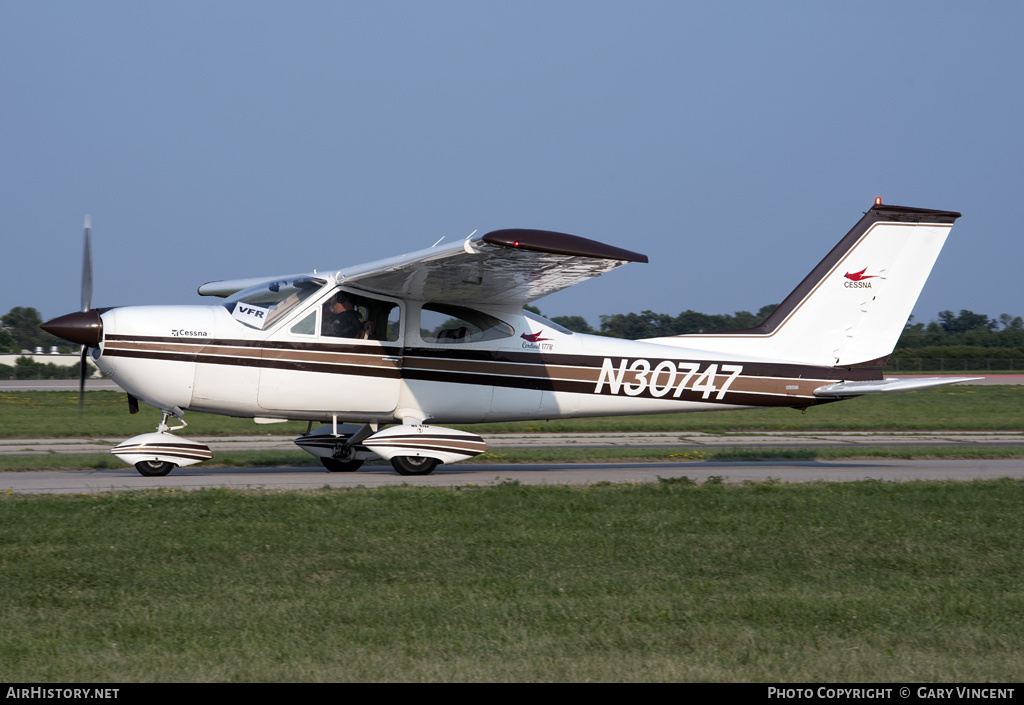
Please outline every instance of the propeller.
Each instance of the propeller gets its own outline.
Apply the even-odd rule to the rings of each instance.
[[[79,429],[83,418],[85,382],[88,372],[87,356],[89,349],[98,347],[103,339],[103,322],[100,314],[109,309],[92,309],[91,304],[93,281],[91,245],[91,216],[85,215],[81,286],[81,310],[55,318],[43,324],[41,328],[56,336],[82,346],[79,367]],[[128,393],[128,403],[130,414],[138,413],[139,408],[137,399]]]
[[[86,214],[84,226],[84,241],[81,289],[81,309],[83,313],[90,311],[92,294],[92,269],[91,246],[91,217]],[[83,343],[81,351],[79,375],[79,427],[81,428],[84,406],[84,400],[85,382],[88,368],[87,359],[89,346]]]
[[[101,311],[91,309],[92,285],[91,229],[90,217],[86,215],[85,219],[83,261],[81,288],[81,310],[48,321],[40,327],[55,336],[82,345],[79,368],[79,424],[80,430],[83,412],[85,381],[88,369],[87,356],[89,348],[98,346],[102,340],[103,333],[102,326]]]
[[[81,311],[89,311],[91,307],[92,287],[92,269],[91,246],[91,218],[86,214],[84,226],[84,243],[82,276],[81,297]]]
[[[90,217],[85,215],[85,235],[82,253],[82,313],[86,314],[92,306],[92,222]],[[89,355],[89,345],[82,343],[82,356],[78,364],[78,432],[82,433],[82,418],[85,413],[85,378],[88,373],[89,365],[85,357]]]

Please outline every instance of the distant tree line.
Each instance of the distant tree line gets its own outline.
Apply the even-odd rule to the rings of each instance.
[[[682,312],[675,316],[646,310],[640,313],[600,315],[601,325],[596,331],[582,316],[552,316],[551,321],[576,332],[628,339],[638,339],[747,328],[756,326],[776,308],[777,304],[763,306],[756,314],[745,311],[739,311],[732,314],[706,314],[690,310]]]
[[[54,345],[63,353],[79,352],[79,346],[70,344],[38,328],[43,322],[41,315],[34,307],[15,307],[0,318],[0,353],[21,353],[26,350],[33,354],[38,346],[48,353]],[[0,364],[0,379],[77,379],[79,374],[79,365],[66,366],[36,361],[29,357],[22,356],[16,359],[14,365]]]
[[[947,310],[939,313],[937,319],[927,324],[908,321],[893,353],[893,357],[914,358],[1024,358],[1024,318],[1004,313],[994,319],[968,310],[962,310],[957,314]],[[755,314],[743,310],[730,314],[711,315],[688,310],[674,316],[647,310],[639,313],[600,315],[601,327],[595,330],[582,316],[553,316],[550,320],[576,332],[630,339],[637,339],[710,332],[755,327],[776,308],[776,304],[764,306]]]
[[[892,356],[896,358],[910,359],[914,358],[1017,359],[1024,357],[1024,319],[1004,313],[996,319],[967,310],[961,310],[958,315],[946,309],[938,314],[938,319],[927,324],[908,321]]]
[[[37,347],[41,347],[48,353],[52,346],[58,346],[62,352],[77,352],[79,348],[41,329],[40,325],[44,322],[40,314],[34,307],[18,307],[13,308],[0,318],[0,353],[19,353],[26,350],[33,353]]]
[[[896,347],[894,356],[911,357],[1024,357],[1024,318],[1004,313],[994,319],[968,310],[962,310],[957,314],[948,310],[939,312],[936,320],[926,323],[908,321]],[[761,307],[756,314],[746,311],[738,311],[732,314],[706,314],[690,310],[673,315],[646,310],[639,313],[624,313],[600,315],[600,328],[594,329],[583,316],[554,316],[552,321],[576,332],[628,339],[638,339],[719,331],[755,327],[778,306],[774,304]],[[52,346],[58,346],[62,352],[77,352],[79,348],[40,329],[42,318],[36,309],[29,307],[14,307],[0,319],[0,352],[19,353],[41,347],[48,352]],[[540,313],[536,306],[527,306],[531,310]]]

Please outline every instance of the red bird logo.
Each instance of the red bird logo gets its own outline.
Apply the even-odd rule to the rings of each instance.
[[[875,278],[878,276],[876,275],[865,275],[867,267],[859,271],[854,273],[847,273],[843,276],[852,281],[861,281],[866,279]]]
[[[525,333],[520,336],[526,341],[536,343],[544,341],[551,340],[551,339],[539,337],[542,335],[543,331],[532,334],[527,334]]]

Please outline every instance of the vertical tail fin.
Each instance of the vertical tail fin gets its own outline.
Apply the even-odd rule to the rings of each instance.
[[[849,367],[878,362],[891,354],[949,232],[960,213],[876,204],[811,272],[765,321],[755,328],[705,335],[690,335],[658,340],[663,343],[691,346],[696,338],[703,339],[700,346],[728,352],[763,356],[818,365]]]

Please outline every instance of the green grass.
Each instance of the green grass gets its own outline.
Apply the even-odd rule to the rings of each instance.
[[[804,413],[788,408],[543,421],[479,424],[463,427],[482,434],[513,432],[648,431],[694,431],[720,433],[757,430],[770,431],[837,430],[1024,430],[1024,385],[1008,386],[959,386],[899,394],[870,396],[811,408]],[[85,398],[85,414],[79,432],[78,393],[62,392],[0,392],[0,437],[96,437],[125,438],[154,430],[161,416],[158,411],[144,406],[139,414],[128,415],[126,395],[115,392],[90,392]],[[300,435],[306,428],[304,421],[259,426],[248,420],[191,412],[185,418],[189,425],[186,436],[262,435],[267,433]]]
[[[0,392],[0,437],[10,438],[57,437],[96,437],[125,438],[154,431],[161,418],[160,411],[141,404],[139,414],[129,414],[126,394],[120,392],[99,391],[86,393],[83,417],[79,423],[78,392]],[[256,425],[252,420],[189,412],[185,418],[188,424],[186,434],[194,436],[262,435],[268,433],[302,435],[308,425],[304,422],[290,422],[267,425]]]
[[[582,488],[503,485],[485,488],[395,488],[280,492],[227,490],[130,492],[79,496],[0,496],[0,672],[8,682],[259,681],[523,681],[1007,682],[1024,679],[1024,549],[1024,482],[1006,480],[964,483],[696,484],[685,482]]]
[[[942,483],[720,484],[679,478],[651,485],[588,487],[394,488],[275,492],[226,490],[150,491],[72,496],[0,495],[0,669],[8,682],[250,681],[569,681],[940,682],[1015,681],[1024,676],[1024,595],[1023,482]],[[1021,430],[1024,426],[1024,387],[962,387],[866,398],[799,411],[782,409],[471,426],[476,432],[666,431]],[[1024,457],[1022,447],[901,447],[495,449],[478,462],[829,460],[856,457]],[[76,393],[0,393],[0,437],[79,436]],[[152,408],[130,417],[122,393],[89,393],[82,436],[123,438],[153,430],[159,415]],[[258,426],[249,421],[189,412],[187,436],[301,434],[305,423]],[[104,454],[0,457],[3,470],[126,467],[118,458]],[[218,453],[215,466],[318,466],[317,460],[298,450]]]

